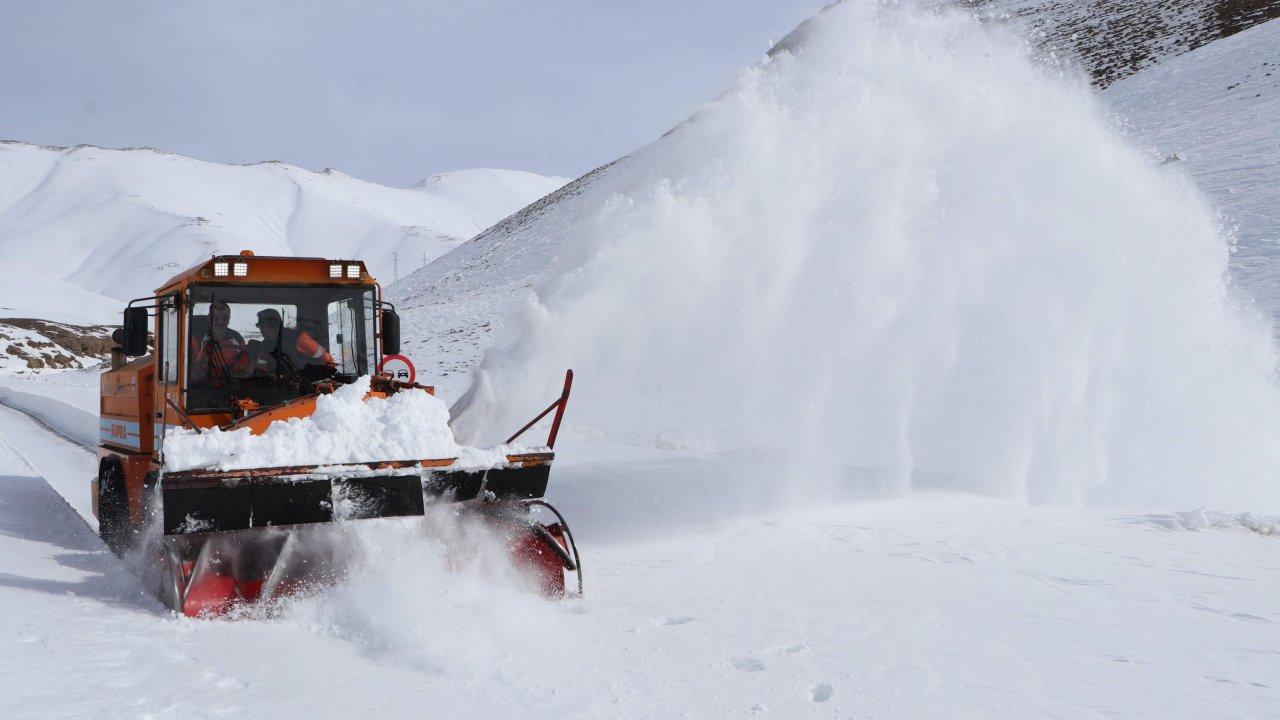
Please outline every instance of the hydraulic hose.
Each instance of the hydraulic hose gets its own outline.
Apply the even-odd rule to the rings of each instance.
[[[564,531],[570,547],[577,578],[577,597],[584,597],[583,571],[579,552],[571,530],[563,515],[552,505],[544,500],[533,499],[525,501],[526,505],[544,507],[555,515]]]

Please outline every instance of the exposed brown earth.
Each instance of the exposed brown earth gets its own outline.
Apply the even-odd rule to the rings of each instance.
[[[0,318],[0,352],[24,362],[26,369],[34,370],[90,367],[108,359],[113,342],[110,336],[114,328],[102,325],[81,326],[30,318]]]

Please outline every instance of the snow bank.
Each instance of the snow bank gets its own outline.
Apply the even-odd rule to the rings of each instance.
[[[49,393],[37,394],[0,385],[0,404],[16,409],[32,417],[61,435],[86,448],[95,449],[99,443],[99,419],[98,414],[57,399],[49,397]],[[30,383],[22,386],[37,389],[37,385]]]
[[[1251,513],[1226,513],[1198,508],[1193,510],[1168,514],[1156,514],[1146,515],[1141,518],[1142,523],[1173,531],[1201,531],[1205,530],[1246,531],[1266,536],[1280,536],[1280,518],[1255,515]]]
[[[449,414],[443,401],[425,392],[400,392],[388,398],[367,398],[370,379],[366,376],[329,394],[318,397],[315,411],[311,416],[273,422],[262,435],[252,435],[247,427],[228,432],[216,428],[199,432],[183,428],[171,429],[164,443],[165,468],[170,471],[204,468],[224,470],[266,467],[337,464],[389,460],[411,460],[437,458],[459,458],[466,467],[497,465],[505,461],[504,448],[486,451],[458,446],[448,425]]]
[[[554,394],[565,366],[578,371],[570,420],[603,427],[611,437],[647,442],[659,434],[706,438],[720,448],[772,447],[792,468],[779,485],[805,497],[847,480],[856,468],[885,468],[903,492],[931,472],[993,494],[1039,502],[1280,508],[1280,402],[1273,376],[1276,360],[1264,319],[1240,307],[1226,279],[1228,248],[1207,201],[1176,168],[1160,167],[1125,143],[1086,82],[1035,65],[1011,32],[944,8],[851,1],[834,5],[800,27],[724,94],[660,140],[602,172],[566,204],[542,208],[524,227],[466,250],[475,283],[500,276],[512,264],[540,269],[505,286],[533,288],[507,327],[516,328],[512,344],[489,352],[453,424],[462,441],[494,437]]]

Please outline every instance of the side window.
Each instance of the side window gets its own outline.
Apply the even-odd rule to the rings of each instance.
[[[343,373],[360,373],[356,360],[358,356],[355,347],[356,337],[355,319],[352,300],[341,300],[327,304],[328,326],[328,349],[339,371]]]
[[[160,328],[160,341],[162,345],[162,351],[161,356],[163,364],[161,371],[161,379],[164,385],[175,385],[177,381],[178,340],[178,319],[177,296],[170,296],[162,299],[161,303]]]
[[[367,365],[372,361],[367,359],[377,346],[375,339],[375,314],[377,309],[372,291],[363,295],[362,305],[364,314],[363,323],[364,337],[359,349],[360,356],[363,364],[362,373],[373,372]],[[375,358],[372,362],[376,362]]]

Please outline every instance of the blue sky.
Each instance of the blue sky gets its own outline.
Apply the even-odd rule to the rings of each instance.
[[[328,167],[392,185],[410,185],[435,172],[472,167],[505,167],[573,177],[652,140],[730,83],[740,67],[758,58],[771,43],[826,3],[822,0],[589,1],[514,2],[509,0],[342,2],[319,0],[276,2],[116,2],[0,0],[0,138],[56,145],[152,146],[217,162],[285,161],[318,170]]]

